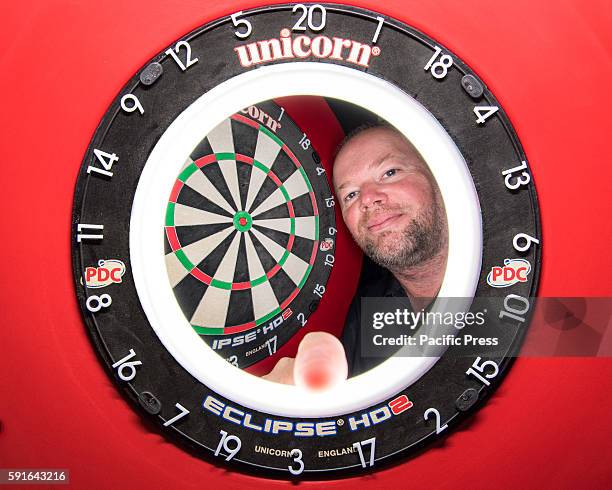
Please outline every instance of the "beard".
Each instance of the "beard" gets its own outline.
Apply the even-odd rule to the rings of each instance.
[[[419,212],[404,229],[384,231],[378,234],[372,235],[366,232],[355,238],[357,243],[367,256],[380,266],[392,271],[400,271],[420,265],[434,257],[442,248],[446,240],[447,232],[445,219],[438,203],[434,202],[432,206]],[[380,211],[396,210],[387,208]],[[366,226],[362,226],[361,230],[367,230]]]

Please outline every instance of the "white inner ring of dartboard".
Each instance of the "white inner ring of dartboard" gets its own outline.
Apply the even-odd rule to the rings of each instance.
[[[363,107],[380,116],[406,135],[428,164],[440,189],[447,213],[449,233],[448,263],[439,296],[430,311],[450,311],[442,298],[472,298],[475,292],[480,272],[482,241],[482,227],[478,197],[466,163],[453,141],[436,119],[419,103],[392,84],[357,70],[326,63],[285,63],[249,71],[224,82],[200,97],[177,117],[161,137],[148,158],[135,192],[130,225],[130,256],[135,284],[142,306],[153,329],[167,350],[196,379],[228,399],[255,410],[288,417],[331,417],[369,407],[395,394],[419,379],[435,364],[444,350],[431,351],[430,357],[391,357],[378,366],[335,387],[332,393],[315,393],[261,379],[233,366],[212,350],[196,333],[179,307],[169,281],[165,260],[163,231],[167,202],[177,175],[200,140],[222,121],[244,108],[262,101],[286,96],[311,95],[340,99]],[[457,331],[450,325],[440,334],[453,334]],[[453,302],[454,310],[468,307]]]

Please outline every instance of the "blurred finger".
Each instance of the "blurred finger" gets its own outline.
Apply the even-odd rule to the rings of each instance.
[[[345,380],[348,374],[348,368],[344,349],[340,341],[334,336],[326,332],[314,332],[306,335],[299,345],[295,360],[293,377],[296,386],[300,386],[312,390],[326,390]]]

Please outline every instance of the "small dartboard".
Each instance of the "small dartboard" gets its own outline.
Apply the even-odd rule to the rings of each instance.
[[[349,6],[300,4],[269,6],[229,15],[187,34],[151,60],[126,84],[100,123],[83,161],[75,190],[72,237],[76,292],[86,325],[102,361],[127,397],[164,432],[210,461],[279,478],[315,478],[373,470],[447,434],[485,401],[508,369],[528,326],[539,274],[541,240],[537,199],[527,158],[501,105],[474,71],[442,45],[402,23],[381,14]],[[321,162],[305,127],[298,127],[282,104],[283,97],[308,95],[347,102],[371,111],[406,136],[427,162],[445,203],[449,236],[448,262],[439,297],[463,298],[469,309],[472,298],[487,299],[487,331],[497,345],[479,344],[458,356],[454,345],[427,357],[396,356],[334,388],[334,393],[314,393],[255,377],[241,369],[270,356],[304,327],[321,302],[334,302],[327,280],[333,273],[340,227],[335,225],[335,199],[329,183],[330,162]],[[466,328],[449,336],[461,338],[472,333]],[[344,317],[323,320],[343,323]]]
[[[251,106],[225,120],[211,131],[196,147],[180,170],[168,201],[165,222],[165,257],[169,280],[182,311],[194,329],[217,351],[239,366],[246,366],[272,353],[291,337],[316,307],[321,297],[316,288],[304,288],[306,284],[324,287],[331,268],[324,263],[333,261],[334,221],[331,192],[316,153],[302,147],[299,140],[304,135],[279,106],[270,102]]]

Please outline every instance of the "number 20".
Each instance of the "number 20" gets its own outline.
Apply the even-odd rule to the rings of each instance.
[[[293,7],[293,13],[301,9],[302,10],[302,14],[291,30],[298,31],[304,31],[307,29],[303,24],[304,20],[307,20],[307,24],[309,29],[315,32],[323,30],[326,23],[326,9],[321,5],[316,4],[308,7],[302,4],[298,4]],[[314,19],[314,14],[315,10],[319,10],[321,18],[318,24],[315,24]]]

